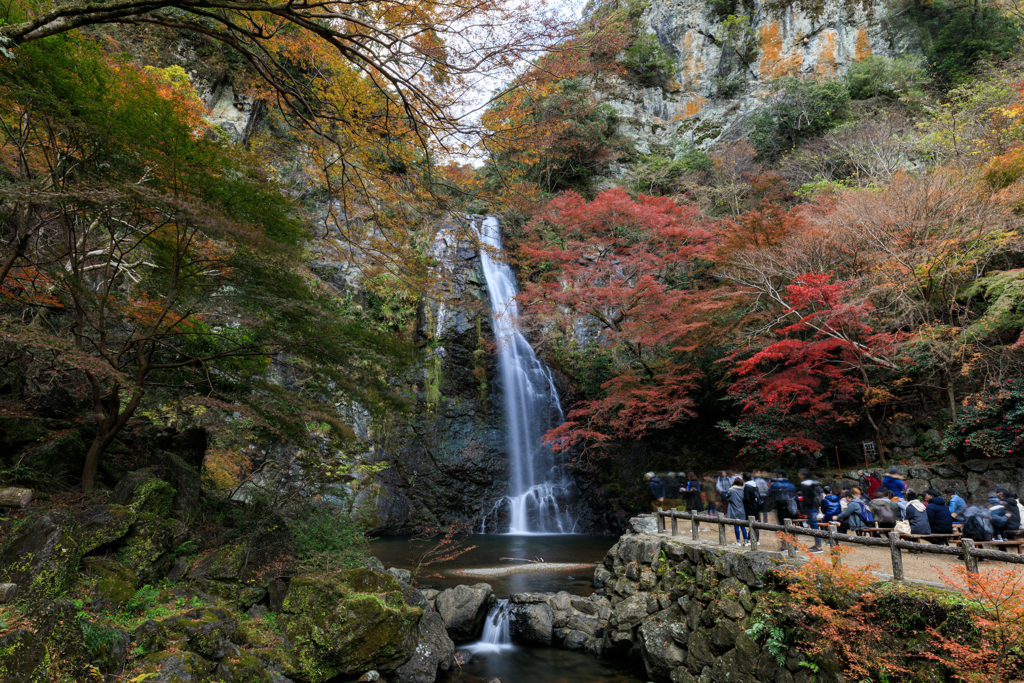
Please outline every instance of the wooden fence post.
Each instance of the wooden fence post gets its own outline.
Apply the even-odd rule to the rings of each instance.
[[[698,517],[698,513],[694,512],[691,515],[691,522],[692,540],[699,541],[699,532],[700,522]]]
[[[753,516],[748,516],[747,519],[749,527],[749,531],[748,538],[751,550],[756,552],[758,549],[758,530],[754,529],[755,517]]]
[[[792,520],[786,517],[783,521],[784,521],[785,532],[787,539],[785,542],[787,553],[789,558],[795,558],[796,556],[795,544],[789,542],[787,538],[795,538],[792,532],[793,527]]]
[[[974,540],[969,538],[963,538],[961,543],[963,550],[965,563],[967,570],[972,573],[978,573],[978,563],[977,558],[973,554],[975,547]]]
[[[903,565],[901,551],[896,544],[900,537],[898,533],[889,531],[888,536],[891,554],[893,579],[900,582],[904,577]]]
[[[671,535],[674,537],[678,535],[678,523],[675,511],[671,511]]]
[[[717,513],[718,517],[717,519],[719,534],[719,545],[724,547],[727,543],[726,530],[726,525],[722,522],[724,522],[724,517],[723,513]]]

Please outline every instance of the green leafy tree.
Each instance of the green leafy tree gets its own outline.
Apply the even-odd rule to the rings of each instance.
[[[820,83],[787,77],[775,81],[773,91],[766,104],[750,118],[750,141],[762,159],[772,159],[793,148],[802,140],[822,133],[844,118],[849,109],[850,95],[843,83],[837,79]]]

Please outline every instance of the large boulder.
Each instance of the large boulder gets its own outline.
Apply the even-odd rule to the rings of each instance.
[[[163,620],[161,624],[168,635],[168,640],[179,642],[182,648],[192,651],[212,660],[218,660],[224,658],[231,640],[238,628],[238,621],[234,614],[223,608],[214,607],[191,610],[179,616],[174,616]]]
[[[151,654],[144,659],[136,670],[142,674],[150,674],[143,679],[149,683],[203,683],[210,680],[209,676],[215,665],[194,652],[179,652],[171,651]]]
[[[161,468],[151,467],[132,472],[119,482],[110,495],[109,502],[113,504],[127,506],[135,513],[148,513],[163,517],[170,516],[176,492],[174,488],[160,478]]]
[[[643,622],[637,630],[637,639],[648,676],[655,681],[669,681],[672,670],[683,665],[686,652],[679,644],[674,636],[672,625],[679,623],[678,607],[655,615]]]
[[[154,583],[165,577],[174,559],[172,553],[187,537],[187,532],[180,522],[163,518],[151,513],[145,512],[139,515],[116,554],[117,558],[134,570],[142,583]]]
[[[153,453],[153,459],[163,467],[163,472],[177,494],[173,497],[173,512],[184,520],[198,510],[202,493],[199,467],[191,465],[182,457],[172,452],[156,449]],[[205,431],[203,439],[205,451]],[[200,456],[199,462],[203,461]]]
[[[550,606],[545,603],[513,605],[510,611],[510,633],[515,642],[526,643],[533,643],[547,646],[551,646],[553,630],[553,615]]]
[[[454,643],[448,635],[442,618],[435,612],[425,610],[417,625],[417,639],[413,653],[409,660],[395,670],[394,678],[399,683],[433,683],[439,670],[449,670],[455,651]]]
[[[0,582],[17,584],[20,597],[37,600],[55,597],[65,592],[75,577],[81,554],[81,547],[78,540],[79,530],[77,523],[67,514],[57,511],[51,511],[31,518],[18,527],[0,553]]]
[[[123,538],[128,532],[137,516],[128,508],[121,505],[104,505],[94,507],[84,511],[77,516],[76,520],[80,528],[79,542],[82,554],[87,554],[98,548]]]
[[[392,577],[365,569],[355,569],[321,577],[297,577],[292,579],[278,619],[302,678],[313,683],[319,683],[337,676],[358,676],[370,669],[389,674],[408,661],[418,641],[419,633],[416,628],[423,610],[407,606],[403,598],[401,587]]]
[[[218,665],[215,672],[214,680],[224,683],[273,683],[274,677],[272,673],[268,671],[256,656],[243,650],[238,650],[222,660]]]
[[[36,683],[41,680],[45,680],[48,666],[48,656],[44,639],[28,628],[21,628],[0,638],[0,679],[6,683]]]
[[[96,557],[87,557],[82,559],[82,565],[85,573],[97,579],[90,597],[92,608],[97,609],[122,606],[134,595],[138,587],[138,577],[131,567],[112,558]]]
[[[461,585],[443,591],[435,597],[435,608],[440,615],[451,638],[455,641],[467,641],[475,639],[481,634],[492,594],[492,587],[484,582],[471,586]]]

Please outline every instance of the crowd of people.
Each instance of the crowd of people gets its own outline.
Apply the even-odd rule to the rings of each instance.
[[[891,529],[901,533],[927,536],[928,542],[946,544],[955,524],[962,525],[962,536],[976,541],[1011,540],[1021,535],[1024,509],[1016,493],[1005,488],[988,490],[984,504],[969,505],[952,487],[940,492],[931,488],[919,492],[911,489],[894,466],[880,477],[877,472],[859,472],[859,485],[836,492],[815,480],[808,469],[800,470],[798,483],[789,482],[786,470],[780,468],[771,474],[756,470],[739,473],[721,471],[716,475],[699,476],[691,472],[680,478],[672,471],[661,479],[652,472],[645,474],[653,509],[676,509],[711,513],[722,512],[727,519],[745,520],[750,517],[767,523],[769,513],[773,511],[780,526],[787,520],[805,520],[811,529],[837,522],[840,533],[850,533],[868,527]],[[735,545],[743,546],[749,542],[747,526],[734,525]],[[821,539],[816,537],[811,552],[822,552]]]

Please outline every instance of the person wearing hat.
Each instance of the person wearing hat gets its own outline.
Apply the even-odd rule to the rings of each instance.
[[[890,492],[896,497],[900,499],[904,499],[907,487],[896,467],[890,467],[887,474],[882,480],[882,486]]]

